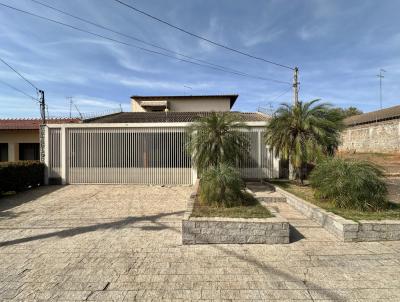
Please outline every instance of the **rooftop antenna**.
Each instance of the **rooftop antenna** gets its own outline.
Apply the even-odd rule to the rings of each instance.
[[[72,118],[72,110],[73,100],[71,96],[65,98],[69,101],[69,118]]]
[[[77,105],[73,102],[73,104],[75,108],[79,114],[79,115],[81,119],[82,120],[83,120],[83,116],[79,109]]]
[[[382,109],[382,79],[384,78],[384,74],[382,74],[386,72],[387,71],[381,68],[379,74],[380,75],[375,75],[379,78],[380,86],[380,109]]]
[[[192,87],[185,85],[183,85],[184,87],[188,89],[193,90]]]

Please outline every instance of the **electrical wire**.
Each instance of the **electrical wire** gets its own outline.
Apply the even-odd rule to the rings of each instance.
[[[274,102],[275,101],[290,91],[291,91],[292,87],[290,87],[290,88],[286,90],[272,99],[271,101],[270,99],[270,102]]]
[[[20,77],[29,84],[37,91],[39,90],[35,85],[26,78],[14,68],[4,60],[1,57],[0,60],[2,62],[12,70]]]
[[[155,20],[175,29],[194,37],[207,42],[214,45],[228,50],[248,57],[258,60],[281,67],[292,70],[295,68],[286,65],[268,60],[245,52],[241,51],[220,43],[213,41],[210,39],[191,32],[168,22],[152,15],[131,5],[119,0],[114,0],[114,1],[139,13]]]
[[[33,2],[40,5],[50,9],[81,21],[94,26],[108,31],[133,40],[155,48],[157,48],[173,54],[177,55],[196,61],[214,66],[228,69],[232,70],[236,72],[241,72],[234,69],[220,65],[209,62],[205,60],[198,59],[188,55],[178,52],[169,49],[153,43],[148,42],[134,36],[123,33],[102,25],[72,14],[59,9],[46,3],[41,2],[36,0],[30,0]]]
[[[1,80],[0,79],[0,83],[1,83],[6,86],[18,92],[35,101],[38,101],[38,99],[19,89]]]
[[[180,58],[156,51],[122,41],[96,33],[82,29],[72,25],[65,23],[49,18],[30,12],[11,6],[5,4],[0,2],[0,5],[16,11],[48,21],[82,32],[98,37],[120,44],[138,49],[153,54],[155,54],[174,59],[180,61],[199,66],[205,67],[224,72],[246,77],[251,77],[256,78],[261,80],[274,82],[282,84],[291,84],[291,83],[283,81],[267,78],[245,74],[244,73],[232,71],[217,67],[206,65],[188,60]]]

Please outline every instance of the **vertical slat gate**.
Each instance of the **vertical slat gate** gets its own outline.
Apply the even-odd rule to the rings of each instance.
[[[67,182],[73,184],[87,183],[134,184],[164,184],[173,185],[193,183],[192,160],[186,149],[189,138],[184,127],[133,127],[66,127]],[[274,160],[272,150],[265,146],[264,131],[263,127],[251,127],[242,131],[250,143],[249,153],[245,159],[238,163],[242,177],[247,178],[274,178]],[[49,178],[59,178],[61,174],[61,128],[49,128],[49,150],[48,154]]]

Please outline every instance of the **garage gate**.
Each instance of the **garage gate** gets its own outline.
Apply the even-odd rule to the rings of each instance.
[[[168,185],[193,184],[197,177],[195,169],[193,169],[191,157],[186,148],[189,138],[186,131],[188,125],[184,123],[159,124],[145,125],[134,124],[121,126],[117,124],[88,124],[46,125],[45,130],[44,149],[48,183],[93,184],[164,184]],[[243,177],[250,178],[257,178],[274,177],[274,159],[271,152],[265,146],[263,141],[262,128],[253,127],[243,133],[248,136],[251,146],[249,156],[239,166]]]

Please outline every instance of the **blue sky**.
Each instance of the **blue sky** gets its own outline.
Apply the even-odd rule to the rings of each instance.
[[[285,0],[260,1],[204,0],[179,1],[175,0],[123,0],[144,10],[198,34],[235,48],[273,61],[300,68],[300,100],[320,98],[337,106],[356,106],[367,112],[379,108],[379,82],[376,76],[381,68],[387,70],[384,81],[384,107],[400,104],[400,36],[399,1]],[[185,63],[174,59],[149,54],[140,50],[117,44],[0,7],[0,57],[12,65],[45,92],[51,116],[69,116],[69,106],[66,97],[70,95],[83,113],[96,113],[117,109],[121,103],[125,111],[129,111],[129,96],[135,95],[215,94],[236,93],[240,95],[233,110],[254,111],[259,107],[277,107],[279,103],[291,101],[291,91],[278,98],[277,96],[290,89],[289,85],[247,78]],[[259,76],[290,82],[292,77],[291,71],[244,57],[211,45],[170,28],[124,7],[112,0],[39,0],[60,9],[127,34],[184,54]],[[0,117],[39,117],[38,104],[0,83]],[[29,0],[0,0],[1,2],[85,29],[143,47],[147,46],[94,27],[40,6]],[[0,63],[0,80],[35,96],[35,90]]]

